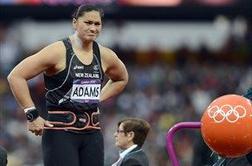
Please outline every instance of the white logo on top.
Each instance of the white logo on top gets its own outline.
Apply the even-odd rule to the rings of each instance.
[[[84,69],[84,66],[75,65],[73,68],[75,70],[80,69]]]

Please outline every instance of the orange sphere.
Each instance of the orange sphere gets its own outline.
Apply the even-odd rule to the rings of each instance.
[[[231,94],[225,95],[218,98],[213,101],[208,107],[204,113],[201,119],[201,132],[204,140],[207,145],[214,151],[218,154],[225,157],[237,157],[242,156],[248,153],[252,150],[252,109],[250,100],[238,95]]]

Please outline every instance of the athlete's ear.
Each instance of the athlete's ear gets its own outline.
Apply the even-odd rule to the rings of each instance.
[[[75,18],[73,18],[72,23],[74,29],[76,30],[76,25],[77,27],[76,23],[77,25],[77,19]]]

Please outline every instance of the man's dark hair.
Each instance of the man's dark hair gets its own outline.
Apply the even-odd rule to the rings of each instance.
[[[136,144],[141,147],[143,145],[148,133],[150,129],[150,124],[146,121],[142,119],[136,118],[126,118],[118,122],[118,127],[122,124],[123,129],[125,134],[132,131],[133,133],[134,131],[134,136],[133,140],[134,144]]]
[[[80,6],[74,11],[74,12],[72,16],[72,18],[78,19],[79,17],[83,16],[86,12],[95,11],[99,12],[102,19],[104,16],[104,11],[100,8],[94,5],[88,5],[84,4]]]

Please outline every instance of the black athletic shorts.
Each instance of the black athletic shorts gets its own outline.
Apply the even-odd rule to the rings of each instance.
[[[42,144],[43,154],[44,166],[104,166],[104,142],[102,132],[99,130],[94,131],[85,133],[78,133],[70,132],[62,130],[44,130],[44,133],[42,137]]]

